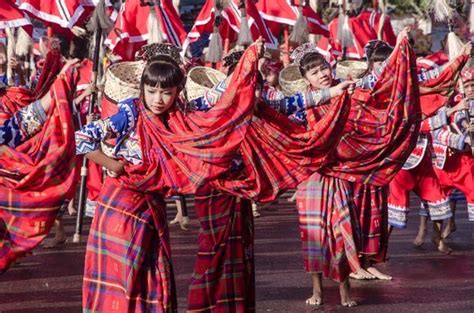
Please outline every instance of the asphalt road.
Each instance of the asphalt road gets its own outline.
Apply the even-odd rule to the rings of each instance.
[[[418,248],[412,245],[418,226],[418,201],[413,198],[409,226],[406,230],[395,230],[391,237],[388,262],[378,267],[395,278],[391,281],[352,282],[354,298],[361,304],[357,308],[346,309],[339,306],[338,287],[334,282],[325,281],[324,305],[317,310],[307,307],[303,302],[311,293],[310,277],[304,272],[300,246],[296,209],[282,197],[280,202],[260,211],[263,215],[256,220],[255,255],[256,259],[257,303],[258,312],[357,312],[474,312],[474,224],[468,222],[465,202],[458,204],[457,224],[458,230],[448,241],[454,252],[450,255],[443,255],[437,251],[427,235],[425,246]],[[32,256],[27,257],[0,277],[0,313],[81,313],[81,297],[82,273],[85,244],[68,243],[57,249],[36,248]],[[187,232],[180,230],[178,226],[172,226],[171,231],[174,265],[178,290],[179,312],[185,312],[187,284],[193,267],[198,225],[196,220],[192,218],[191,229]],[[71,237],[75,219],[66,215],[67,234]],[[171,219],[175,213],[171,207],[169,213]],[[193,218],[193,209],[191,204],[190,214]],[[87,219],[86,231],[90,223]]]

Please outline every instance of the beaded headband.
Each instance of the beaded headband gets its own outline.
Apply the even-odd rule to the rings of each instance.
[[[234,65],[237,64],[243,55],[244,54],[244,50],[231,50],[223,59],[223,64],[225,67],[229,67]]]
[[[181,49],[171,44],[165,43],[154,43],[141,47],[137,54],[136,59],[139,60],[147,61],[152,58],[159,55],[165,55],[170,57],[179,65],[183,64],[183,62],[180,53],[181,53]]]
[[[295,63],[299,65],[300,65],[300,62],[306,54],[317,52],[318,52],[316,45],[312,43],[306,43],[302,45],[301,45],[294,49],[290,56],[291,60]]]

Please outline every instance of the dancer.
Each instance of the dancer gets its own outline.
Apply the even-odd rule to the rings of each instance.
[[[243,137],[254,105],[252,97],[247,97],[249,91],[253,89],[257,70],[257,48],[250,46],[236,70],[236,77],[226,90],[226,95],[203,117],[202,112],[187,111],[178,96],[184,82],[184,75],[176,60],[170,57],[170,51],[156,51],[146,64],[140,84],[141,98],[127,100],[119,104],[119,112],[107,119],[91,123],[76,134],[77,152],[106,167],[115,177],[107,177],[101,192],[88,240],[83,291],[83,305],[85,310],[100,311],[115,309],[122,312],[177,311],[176,299],[165,207],[163,197],[174,193],[193,194],[197,188],[225,172]],[[109,137],[117,137],[114,155],[118,160],[106,156],[98,149],[99,143]]]

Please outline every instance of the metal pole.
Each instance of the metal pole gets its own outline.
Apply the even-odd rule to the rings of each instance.
[[[88,163],[88,159],[84,157],[80,173],[81,177],[78,204],[78,211],[76,220],[76,224],[75,233],[73,237],[73,243],[81,243],[81,238],[83,225],[83,221],[86,203],[87,187]],[[102,35],[102,29],[98,27],[95,33],[95,45],[93,59],[93,67],[92,80],[94,85],[98,84],[97,83],[98,71],[100,61],[99,58]],[[94,109],[95,105],[97,101],[97,94],[95,91],[91,96],[91,100],[89,104],[88,111],[88,115],[90,116]]]

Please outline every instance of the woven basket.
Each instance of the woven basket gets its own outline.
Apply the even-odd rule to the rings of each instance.
[[[299,66],[295,64],[291,64],[283,69],[280,73],[279,77],[279,81],[282,88],[282,92],[283,92],[285,96],[290,96],[294,95],[299,92],[303,92],[307,88],[307,84],[301,74],[299,70]]]
[[[336,68],[336,78],[342,79],[345,80],[349,78],[354,79],[358,79],[362,77],[367,70],[367,66],[366,62],[359,61],[353,60],[348,60],[337,63]]]
[[[140,91],[139,87],[142,74],[145,66],[144,62],[139,61],[137,62],[123,62],[115,64],[109,67],[106,74],[106,81],[104,91],[106,97],[115,103],[118,103],[129,98],[140,97]]]
[[[191,69],[188,75],[186,82],[186,95],[188,102],[198,98],[204,96],[207,91],[211,89],[217,84],[226,78],[225,74],[217,70],[207,67],[198,66]]]

